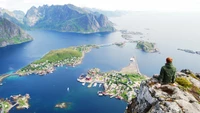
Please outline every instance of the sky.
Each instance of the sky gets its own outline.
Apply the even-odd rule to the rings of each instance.
[[[3,8],[10,10],[21,10],[25,12],[31,7],[34,6],[38,7],[46,4],[49,5],[54,5],[73,4],[76,6],[83,7],[95,8],[99,9],[108,10],[120,10],[139,11],[170,11],[177,12],[181,11],[185,12],[192,11],[199,11],[200,13],[200,0],[0,0],[0,7]]]

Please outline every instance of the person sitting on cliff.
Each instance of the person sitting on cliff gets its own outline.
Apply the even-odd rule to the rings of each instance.
[[[172,83],[174,85],[176,84],[174,84],[176,76],[175,74],[176,72],[176,68],[173,66],[172,61],[173,59],[169,57],[167,58],[166,59],[166,63],[164,67],[163,65],[160,71],[160,74],[158,78],[158,80],[162,85]]]

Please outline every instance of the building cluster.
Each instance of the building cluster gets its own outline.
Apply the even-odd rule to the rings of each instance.
[[[99,71],[101,70],[97,68],[95,68],[88,71],[87,74],[81,74],[79,78],[77,80],[80,82],[84,83],[88,83],[90,84],[89,86],[94,83],[103,83],[104,91],[98,91],[98,93],[100,96],[104,95],[108,95],[112,98],[122,99],[128,102],[130,102],[133,97],[135,97],[136,94],[135,94],[134,90],[138,88],[140,83],[144,78],[140,75],[134,74],[133,75],[129,74],[130,75],[119,73],[121,72],[113,71],[105,73]]]

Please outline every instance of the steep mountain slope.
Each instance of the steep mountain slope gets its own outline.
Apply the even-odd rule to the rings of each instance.
[[[25,42],[33,40],[31,39],[33,38],[29,35],[24,32],[26,31],[24,31],[16,25],[11,22],[8,20],[4,18],[0,17],[0,47],[3,47],[8,45],[19,44]]]
[[[13,13],[15,18],[18,20],[22,23],[23,23],[23,21],[25,14],[23,11],[18,10],[14,10]]]
[[[66,5],[56,5],[48,6],[46,5],[38,7],[39,8],[34,7],[30,8],[25,16],[24,21],[24,23],[32,28],[51,30],[54,30],[64,32],[71,32],[84,33],[103,32],[111,32],[115,30],[113,26],[112,22],[109,21],[107,17],[102,14],[101,15],[97,15],[89,12],[83,9],[70,4]]]
[[[6,18],[6,19],[15,24],[19,26],[24,29],[28,28],[27,27],[23,22],[23,19],[25,15],[24,12],[20,11],[19,10],[15,11],[12,12],[5,9],[0,8],[0,17]]]

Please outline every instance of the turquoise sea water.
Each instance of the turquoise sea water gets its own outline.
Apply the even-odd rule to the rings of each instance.
[[[115,27],[122,29],[127,29],[133,31],[139,31],[143,33],[144,38],[140,38],[140,36],[134,36],[135,39],[149,40],[156,43],[162,54],[154,53],[145,53],[139,50],[135,49],[135,44],[128,44],[122,48],[115,46],[104,47],[99,49],[94,49],[89,53],[86,54],[81,65],[76,66],[75,68],[71,67],[63,67],[57,68],[55,72],[45,76],[31,75],[23,77],[13,76],[6,78],[3,82],[3,86],[0,86],[0,98],[5,98],[15,94],[24,94],[29,93],[31,97],[30,102],[31,107],[29,109],[21,110],[12,109],[10,113],[81,113],[123,113],[126,107],[126,103],[120,100],[107,97],[100,97],[97,95],[97,91],[102,89],[102,87],[96,87],[88,88],[75,80],[82,73],[86,73],[91,68],[97,67],[103,71],[118,70],[128,65],[130,57],[135,56],[137,57],[138,63],[141,73],[151,76],[156,73],[159,73],[161,65],[164,65],[166,56],[170,56],[174,58],[174,64],[179,71],[184,68],[188,68],[196,72],[200,72],[200,56],[178,51],[177,48],[183,48],[196,50],[200,50],[200,32],[197,32],[200,28],[199,16],[196,14],[172,13],[151,13],[137,12],[133,14],[111,19],[117,26]],[[87,44],[102,44],[114,42],[124,41],[120,32],[108,33],[98,33],[86,35],[73,33],[61,33],[53,31],[27,31],[34,39],[34,41],[18,45],[10,46],[0,49],[0,74],[11,72],[15,71],[37,59],[41,58],[44,54],[53,49],[57,49],[62,48]],[[54,109],[54,105],[59,102],[70,102],[70,108],[65,110]],[[67,90],[68,86],[70,88],[69,93]],[[144,29],[149,27],[149,30]]]

